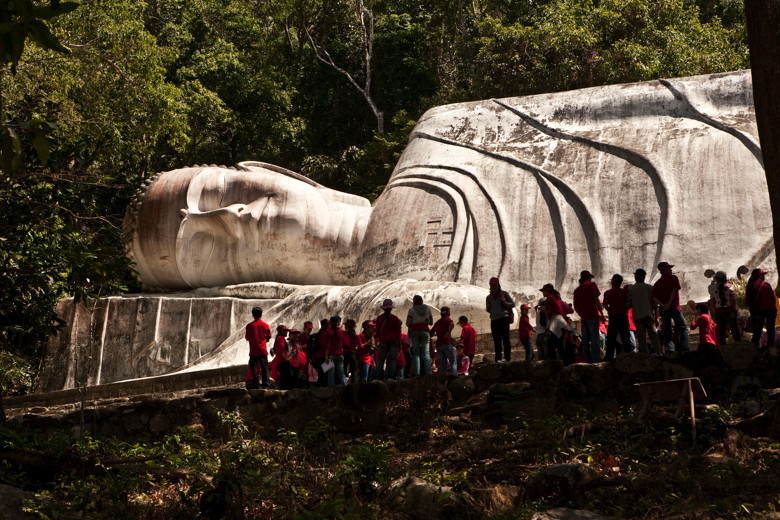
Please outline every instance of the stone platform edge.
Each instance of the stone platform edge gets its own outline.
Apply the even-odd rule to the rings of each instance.
[[[4,406],[7,410],[29,408],[37,406],[55,406],[78,402],[82,399],[89,401],[104,399],[134,397],[140,395],[163,394],[196,389],[209,389],[235,387],[244,383],[245,375],[245,365],[239,365],[208,370],[179,373],[124,381],[81,388],[29,394],[22,396],[8,396],[4,398]]]

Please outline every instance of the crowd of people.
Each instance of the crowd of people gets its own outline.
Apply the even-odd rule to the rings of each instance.
[[[531,325],[529,304],[520,305],[517,331],[527,359],[560,359],[564,364],[608,361],[625,352],[640,352],[653,355],[689,351],[689,329],[699,331],[698,349],[715,348],[726,342],[729,335],[740,342],[745,324],[740,320],[735,291],[723,270],[714,274],[709,290],[710,301],[696,305],[696,317],[690,324],[686,322],[680,302],[681,285],[671,263],[661,262],[657,267],[661,277],[652,285],[646,282],[647,274],[642,268],[634,271],[634,283],[625,285],[620,273],[611,277],[609,289],[602,294],[589,270],[582,271],[570,305],[550,283],[540,289],[542,297],[535,306],[535,324]],[[477,333],[466,315],[458,318],[456,331],[449,307],[441,307],[439,318],[434,321],[433,312],[420,295],[415,295],[404,324],[393,312],[395,307],[393,300],[385,299],[380,307],[382,312],[373,320],[363,321],[358,332],[356,320],[336,316],[321,320],[316,333],[311,321],[305,322],[301,330],[278,325],[272,342],[271,327],[262,320],[262,308],[252,309],[253,320],[246,328],[246,338],[249,343],[249,364],[246,377],[248,388],[269,388],[272,379],[280,389],[305,388],[313,385],[326,386],[436,374],[451,376],[467,375],[475,357]],[[778,301],[763,269],[755,268],[746,284],[745,305],[749,309],[753,344],[774,345]],[[515,302],[496,277],[490,279],[485,311],[489,313],[496,363],[511,361],[511,330],[515,315]],[[575,312],[579,317],[579,332],[571,317]],[[273,357],[269,363],[269,344]],[[536,339],[536,353],[531,340]]]
[[[407,332],[403,332],[403,322],[393,312],[395,305],[391,299],[385,299],[380,307],[382,311],[375,319],[363,321],[359,332],[355,320],[335,316],[320,321],[318,331],[313,333],[313,322],[304,322],[302,331],[278,324],[272,346],[273,359],[268,362],[268,347],[272,339],[270,326],[262,320],[262,309],[257,307],[252,310],[254,321],[247,325],[246,334],[250,349],[250,359],[246,377],[248,388],[268,388],[272,378],[279,389],[305,388],[311,385],[328,386],[377,380],[397,379],[428,374],[467,375],[476,351],[476,332],[466,316],[460,316],[457,323],[461,336],[453,337],[455,326],[448,307],[441,307],[439,320],[434,321],[432,309],[423,303],[422,296],[416,295],[406,318]]]

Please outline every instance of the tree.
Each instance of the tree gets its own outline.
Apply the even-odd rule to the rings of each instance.
[[[377,133],[382,136],[385,132],[384,113],[377,105],[372,94],[372,65],[374,58],[374,12],[366,6],[363,0],[358,0],[354,7],[360,30],[360,42],[362,53],[362,72],[363,80],[362,84],[357,81],[349,71],[335,63],[327,49],[316,43],[307,28],[306,32],[308,39],[317,59],[329,66],[346,78],[349,82],[363,97],[375,116]]]
[[[780,0],[745,0],[745,7],[753,84],[755,112],[760,139],[772,215],[777,266],[780,273],[780,205],[780,98],[777,94],[777,87],[780,83]]]

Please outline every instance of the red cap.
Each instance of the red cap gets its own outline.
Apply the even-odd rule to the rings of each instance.
[[[496,277],[492,277],[491,279],[490,277],[489,284],[491,285],[493,284],[500,285],[500,282],[498,278]]]
[[[285,332],[285,331],[289,332],[289,330],[286,326],[282,325],[280,325],[276,327],[277,332]]]
[[[522,309],[520,310],[525,309],[530,309],[530,306],[527,304],[522,304],[520,308]]]
[[[301,332],[297,329],[290,329],[289,332],[289,334],[297,334]]]
[[[581,280],[588,279],[593,279],[594,277],[594,275],[587,270],[583,270],[580,274],[580,278]]]
[[[675,266],[666,262],[661,262],[657,265],[657,269],[660,271],[662,271],[667,268],[672,268]]]

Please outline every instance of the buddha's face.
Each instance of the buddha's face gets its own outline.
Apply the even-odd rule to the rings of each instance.
[[[239,170],[216,167],[189,169],[189,176],[181,170],[164,174],[150,188],[147,196],[158,200],[145,200],[139,212],[135,241],[143,247],[144,241],[153,240],[163,242],[158,248],[167,254],[145,254],[142,262],[136,261],[143,281],[151,285],[195,287],[207,287],[250,282],[271,281],[302,284],[327,284],[338,280],[338,275],[353,265],[352,251],[362,238],[371,207],[366,200],[324,188],[293,173],[250,164]],[[147,233],[143,226],[158,224],[150,221],[157,213],[175,234]],[[176,182],[167,183],[179,189],[166,189],[167,174],[178,175]],[[156,207],[150,216],[143,214],[145,207]],[[175,256],[175,266],[170,261],[169,256]]]

